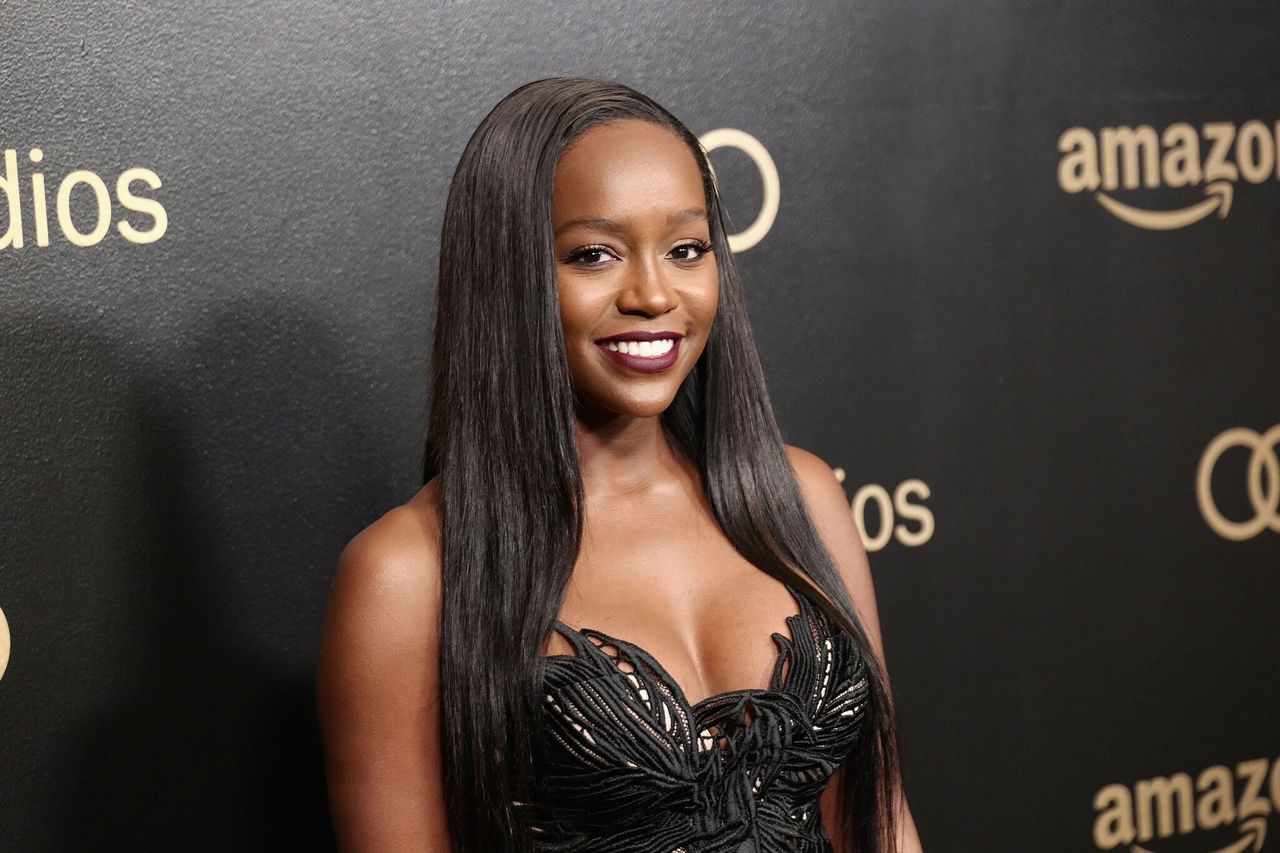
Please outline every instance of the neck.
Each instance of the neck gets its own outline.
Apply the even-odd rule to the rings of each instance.
[[[615,496],[638,495],[669,486],[673,480],[685,480],[689,463],[683,460],[672,445],[662,427],[659,416],[635,417],[615,414],[595,415],[579,412],[576,418],[576,426],[580,471],[588,499]]]

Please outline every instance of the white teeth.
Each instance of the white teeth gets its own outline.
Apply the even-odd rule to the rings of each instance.
[[[652,341],[610,341],[606,343],[610,350],[621,352],[634,356],[650,358],[658,358],[668,353],[674,345],[674,339],[661,339]]]

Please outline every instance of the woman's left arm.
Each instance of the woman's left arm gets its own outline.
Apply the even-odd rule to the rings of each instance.
[[[873,583],[865,549],[843,488],[829,465],[816,455],[797,447],[786,445],[785,449],[810,514],[844,581],[882,669],[886,674],[886,687],[888,680]],[[924,853],[904,792],[898,802],[897,853]],[[842,768],[830,780],[821,800],[824,823],[838,853],[845,853],[835,831],[839,823],[839,805],[837,795]]]

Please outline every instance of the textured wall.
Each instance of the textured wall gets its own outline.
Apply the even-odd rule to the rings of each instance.
[[[312,705],[313,655],[337,553],[355,532],[418,488],[439,221],[450,174],[470,130],[502,95],[527,80],[566,73],[616,78],[658,98],[700,134],[727,126],[760,139],[779,172],[780,206],[768,234],[738,258],[785,437],[842,469],[852,507],[865,525],[905,742],[908,793],[930,851],[1216,850],[1245,841],[1280,850],[1280,549],[1277,358],[1280,353],[1280,58],[1280,12],[1264,4],[967,3],[507,2],[326,4],[271,0],[260,4],[11,2],[2,5],[0,153],[0,324],[0,600],[13,640],[0,691],[0,848],[7,851],[323,849],[331,843]],[[764,198],[756,165],[728,147],[713,155],[735,223],[750,223]]]

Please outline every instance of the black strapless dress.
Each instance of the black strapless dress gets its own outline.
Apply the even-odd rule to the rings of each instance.
[[[778,850],[829,853],[833,848],[821,822],[819,799],[829,779],[861,734],[869,694],[864,664],[851,638],[816,605],[788,584],[801,612],[786,619],[792,637],[771,633],[779,649],[769,689],[750,688],[713,695],[693,705],[661,664],[640,647],[590,628],[577,631],[556,619],[556,627],[574,647],[576,655],[547,655],[544,681],[546,735],[542,793],[531,821],[540,852],[587,851],[594,853],[771,853]]]

